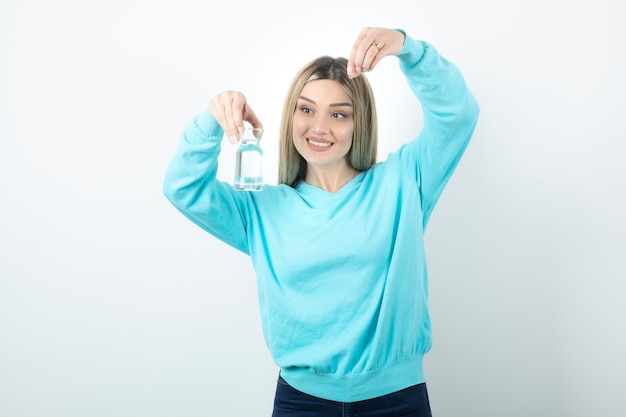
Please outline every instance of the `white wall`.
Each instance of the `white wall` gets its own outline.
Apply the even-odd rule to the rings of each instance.
[[[624,396],[626,293],[625,159],[626,95],[626,3],[616,0],[436,1],[280,2],[228,1],[216,8],[207,1],[160,2],[136,0],[82,1],[2,0],[0,7],[0,343],[0,415],[4,417],[270,416],[276,371],[263,342],[257,312],[254,278],[248,259],[204,233],[176,212],[161,194],[161,181],[183,125],[221,89],[244,90],[266,126],[267,181],[275,179],[277,130],[284,93],[296,69],[319,54],[345,55],[362,26],[400,27],[416,38],[428,40],[460,67],[483,108],[474,139],[434,213],[427,234],[431,276],[431,303],[435,342],[427,361],[427,378],[435,416],[624,416],[626,409]],[[379,100],[382,157],[418,130],[412,114],[416,107],[393,58],[369,75]],[[224,144],[222,175],[231,178],[233,147]]]

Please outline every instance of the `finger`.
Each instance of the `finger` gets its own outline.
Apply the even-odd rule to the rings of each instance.
[[[381,40],[379,41],[375,39],[368,45],[366,50],[363,59],[362,67],[364,72],[371,71],[380,60],[383,56],[381,52],[384,46],[384,44],[378,42],[384,42]]]
[[[209,110],[210,112],[221,126],[225,133],[228,131],[228,122],[225,114],[226,102],[224,95],[220,94],[212,99],[209,105]]]
[[[246,101],[244,95],[239,93],[235,93],[232,95],[231,104],[227,111],[229,116],[229,120],[232,131],[232,134],[236,136],[236,141],[238,141],[239,132],[244,128],[244,113],[246,105]]]
[[[224,134],[231,143],[235,144],[238,140],[237,129],[233,122],[232,113],[232,107],[233,95],[229,92],[223,92],[211,100],[209,107],[210,111],[222,128],[224,132]]]
[[[245,107],[244,115],[245,119],[244,120],[251,124],[253,128],[262,128],[263,124],[257,116],[253,109],[252,108],[249,104],[246,104]]]
[[[240,128],[243,128],[243,108],[245,100],[238,92],[227,91],[220,94],[217,104],[222,114],[222,119],[218,121],[222,127],[225,135],[231,143],[236,144],[239,140],[239,134]]]
[[[370,28],[364,28],[359,34],[356,39],[351,50],[348,61],[348,65],[347,72],[349,77],[353,78],[357,76],[362,72],[362,68],[363,58],[366,51],[363,48],[363,40],[367,37],[367,33]]]

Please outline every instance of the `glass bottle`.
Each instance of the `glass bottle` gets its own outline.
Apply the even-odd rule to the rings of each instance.
[[[263,187],[263,180],[262,167],[263,151],[259,143],[263,133],[263,128],[245,128],[240,135],[240,144],[236,151],[234,186],[234,190],[249,191],[261,191]]]

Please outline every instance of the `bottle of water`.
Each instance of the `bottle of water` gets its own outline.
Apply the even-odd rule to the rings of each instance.
[[[263,151],[259,145],[263,132],[263,128],[245,128],[240,136],[240,144],[236,151],[234,189],[244,191],[260,191],[263,187],[263,180],[262,167]]]

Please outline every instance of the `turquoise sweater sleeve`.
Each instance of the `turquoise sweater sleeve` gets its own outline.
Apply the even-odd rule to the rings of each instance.
[[[422,105],[424,125],[419,137],[400,148],[395,156],[402,160],[401,164],[406,167],[415,167],[415,172],[410,172],[411,180],[416,180],[420,191],[423,227],[425,228],[432,211],[444,188],[458,164],[473,134],[478,119],[479,107],[476,100],[468,88],[462,75],[456,66],[439,54],[433,46],[426,42],[407,39],[403,49],[398,56],[400,67],[405,75],[409,86]]]
[[[217,179],[218,161],[223,133],[223,129],[209,112],[205,111],[197,115],[185,128],[180,139],[178,148],[167,169],[163,185],[163,191],[168,200],[186,217],[201,228],[228,244],[243,252],[248,254],[248,243],[246,233],[246,218],[244,211],[249,193],[235,192],[230,184]]]

